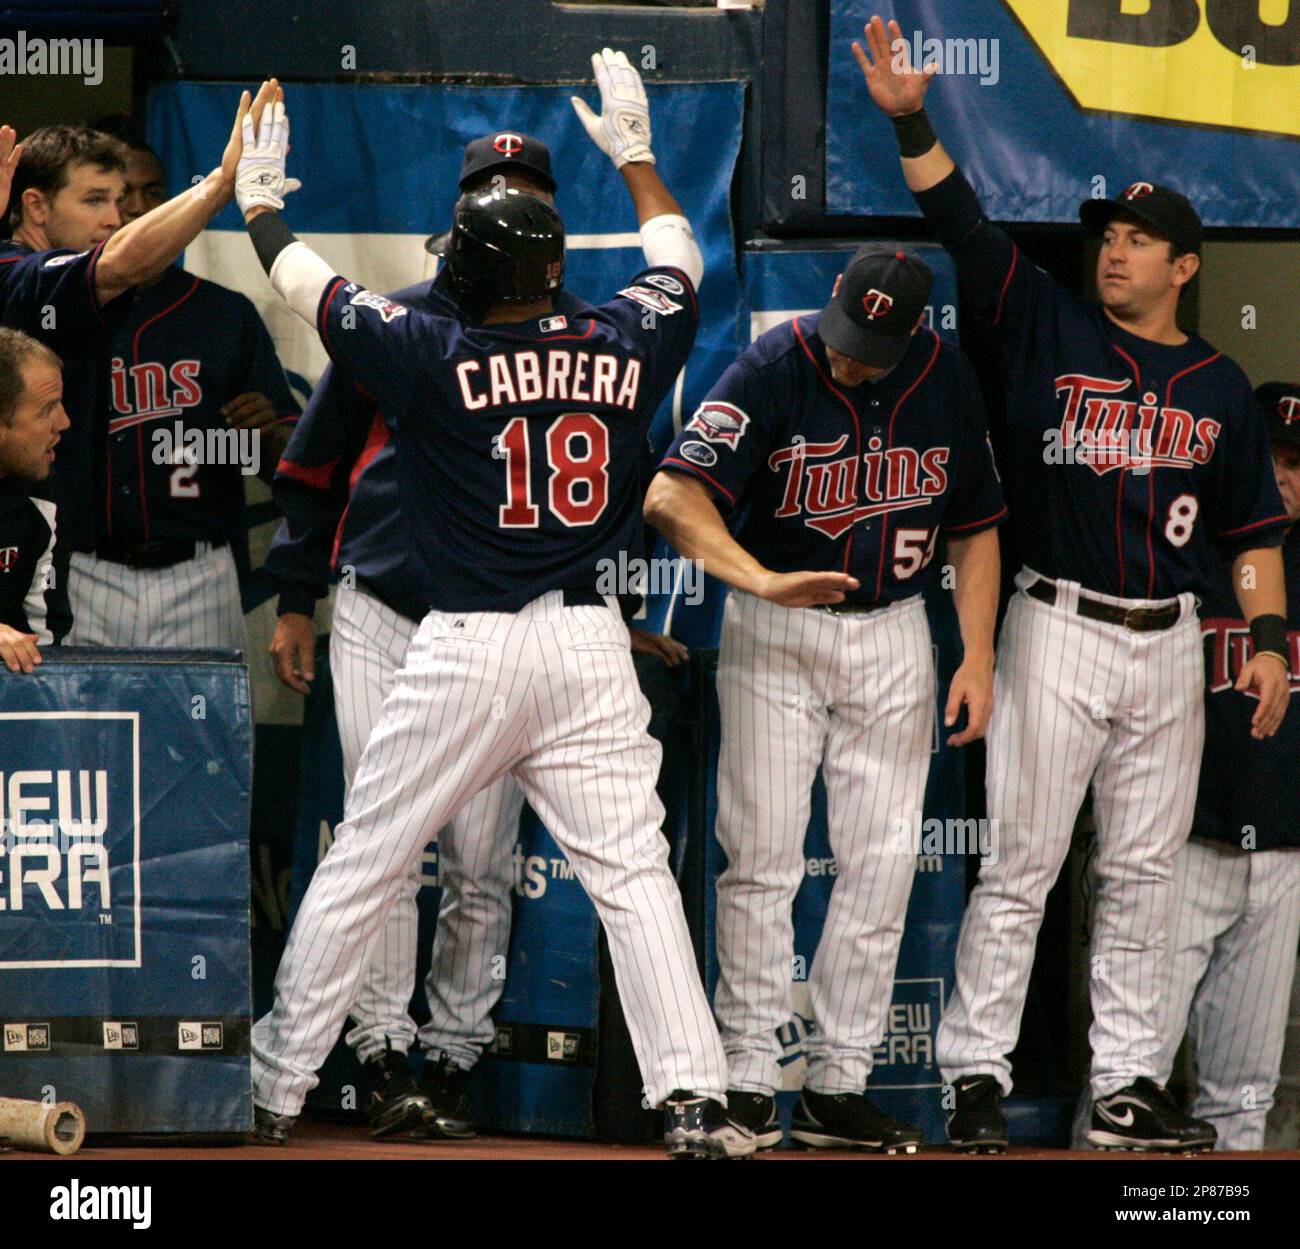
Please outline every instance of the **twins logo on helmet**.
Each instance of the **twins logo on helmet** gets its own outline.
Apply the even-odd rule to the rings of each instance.
[[[710,401],[701,405],[685,428],[697,433],[708,442],[722,444],[734,449],[743,435],[750,421],[750,417],[734,405],[719,401]]]

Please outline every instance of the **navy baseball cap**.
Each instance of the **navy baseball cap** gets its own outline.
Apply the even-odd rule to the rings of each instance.
[[[871,243],[859,248],[837,281],[830,300],[821,311],[817,331],[824,344],[860,363],[885,369],[894,367],[906,353],[912,332],[926,307],[933,284],[933,274],[924,262],[898,249]]]
[[[478,138],[465,147],[459,183],[462,193],[468,189],[468,184],[487,171],[503,167],[517,169],[531,175],[549,192],[553,194],[557,185],[552,172],[550,151],[546,144],[535,138],[515,131],[504,130]]]
[[[1300,384],[1273,382],[1262,385],[1256,389],[1255,394],[1265,413],[1270,440],[1300,446]]]
[[[1186,197],[1171,188],[1145,181],[1137,181],[1128,186],[1117,198],[1093,199],[1084,202],[1079,209],[1080,220],[1092,234],[1100,236],[1117,216],[1130,215],[1150,226],[1173,242],[1181,252],[1200,254],[1203,238],[1203,226],[1199,215]]]
[[[550,151],[546,144],[531,136],[516,131],[498,131],[471,141],[465,148],[459,181],[460,191],[465,192],[470,184],[488,172],[500,169],[516,169],[531,176],[553,195],[557,186],[552,171]],[[438,256],[444,255],[450,241],[450,230],[426,239],[425,251]]]

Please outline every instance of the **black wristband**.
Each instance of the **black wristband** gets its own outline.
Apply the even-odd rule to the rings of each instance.
[[[937,144],[938,140],[923,107],[916,112],[892,118],[901,154],[903,158],[913,158],[925,155]]]
[[[1287,622],[1283,616],[1275,614],[1257,615],[1250,623],[1250,631],[1256,655],[1266,652],[1271,652],[1281,657],[1289,666]]]
[[[265,271],[269,274],[274,263],[280,253],[297,240],[292,232],[277,212],[272,211],[259,214],[247,223],[247,231]]]

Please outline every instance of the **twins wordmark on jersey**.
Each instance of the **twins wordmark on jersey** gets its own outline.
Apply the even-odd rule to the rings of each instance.
[[[983,408],[968,361],[927,329],[916,332],[901,363],[879,379],[843,389],[834,383],[813,316],[797,318],[762,335],[723,375],[666,453],[663,467],[703,479],[723,506],[733,506],[741,516],[736,532],[739,543],[775,571],[834,569],[852,573],[862,584],[850,602],[892,601],[917,592],[914,577],[932,561],[940,531],[968,535],[995,524],[1006,514],[988,441]]]
[[[1217,693],[1234,688],[1243,668],[1255,654],[1249,626],[1241,617],[1216,616],[1202,619],[1202,635],[1206,643],[1207,687],[1211,693]],[[1288,633],[1289,686],[1292,693],[1300,692],[1300,631],[1291,629]],[[1258,695],[1252,690],[1247,690],[1246,696],[1257,701]]]
[[[127,321],[113,333],[103,512],[99,519],[101,536],[125,542],[145,542],[162,537],[241,541],[244,529],[244,474],[257,470],[248,453],[254,433],[232,429],[221,412],[222,405],[247,392],[262,393],[283,418],[298,412],[270,338],[251,302],[243,295],[171,267],[155,285],[136,292]]]

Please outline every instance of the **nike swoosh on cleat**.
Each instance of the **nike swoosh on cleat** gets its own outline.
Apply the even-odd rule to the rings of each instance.
[[[1133,1126],[1135,1119],[1132,1109],[1126,1109],[1123,1116],[1112,1113],[1100,1105],[1096,1108],[1106,1120],[1119,1127],[1127,1128]]]

